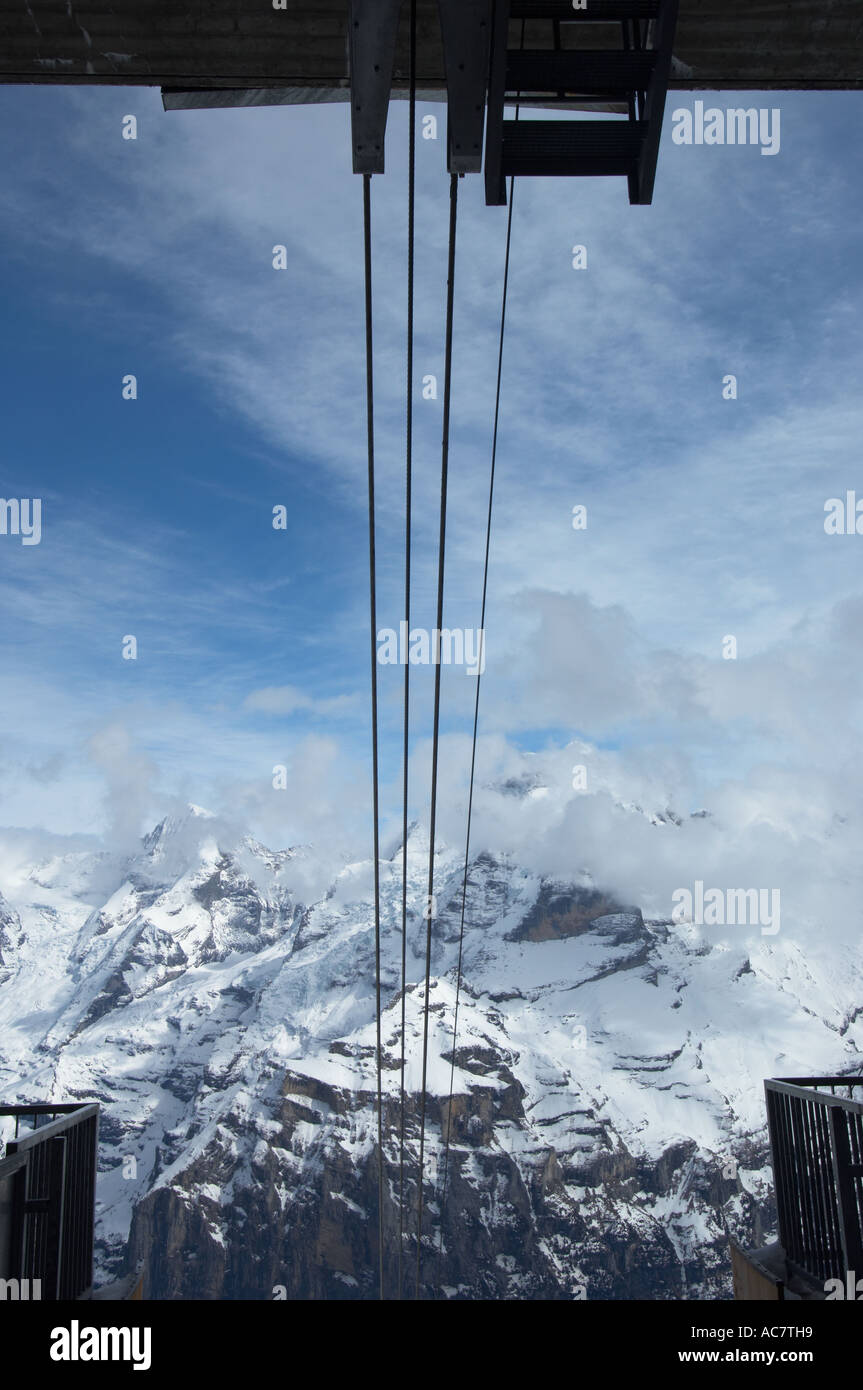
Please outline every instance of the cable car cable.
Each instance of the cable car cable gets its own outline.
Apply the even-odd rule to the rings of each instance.
[[[451,1065],[443,1171],[443,1178],[438,1250],[438,1267],[442,1256],[444,1219],[447,1194],[456,1045],[461,986],[467,886],[473,804],[481,678],[481,673],[478,669],[474,714],[464,865],[463,875],[456,988],[452,1042]],[[480,623],[480,651],[484,657],[485,643],[485,624],[496,461],[509,268],[514,186],[514,178],[511,177],[506,245],[493,436]]]
[[[410,84],[409,109],[408,243],[407,304],[407,385],[405,527],[405,632],[410,634],[411,594],[412,485],[413,388],[414,318],[414,242],[415,220],[417,0],[411,0],[409,78]],[[406,1101],[405,1080],[407,961],[407,857],[408,819],[410,663],[406,660],[404,668],[403,808],[402,857],[401,1020],[400,1091],[398,1299],[402,1299],[403,1289],[404,1199],[404,1172]]]
[[[443,620],[447,492],[452,364],[453,316],[458,192],[458,174],[451,173],[450,202],[446,335],[441,476],[440,525],[437,604],[437,636],[438,649],[436,653],[433,728],[428,891],[425,911],[427,923],[426,946],[419,1168],[417,1208],[417,1237],[415,1298],[419,1300],[421,1284],[423,1211],[423,1188],[426,1106],[433,904],[435,831],[439,734],[441,667],[439,644]]]
[[[364,238],[367,419],[368,447],[369,547],[371,663],[374,881],[375,970],[378,1173],[379,1299],[384,1299],[384,1257],[383,1222],[384,1158],[382,1126],[381,978],[379,827],[378,725],[377,694],[375,484],[373,353],[371,222],[371,174],[363,176],[364,200]]]
[[[453,1097],[458,1021],[461,988],[467,887],[475,778],[476,753],[482,670],[478,669],[474,712],[461,909],[449,1087],[438,1244],[438,1288],[441,1283],[440,1274],[442,1258],[452,1124],[451,1119]],[[511,176],[510,183],[502,294],[495,402],[481,606],[480,630],[481,654],[485,653],[485,629],[495,476],[498,438],[509,276],[515,180]],[[524,44],[525,22],[521,23],[521,48]],[[515,116],[519,119],[519,105],[517,101]]]

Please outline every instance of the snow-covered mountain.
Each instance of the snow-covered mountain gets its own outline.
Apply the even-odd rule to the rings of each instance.
[[[271,851],[195,807],[156,826],[132,859],[83,849],[45,855],[6,874],[0,906],[0,1093],[6,1101],[96,1099],[102,1104],[98,1237],[103,1280],[144,1259],[151,1298],[365,1298],[376,1294],[377,1176],[373,917],[370,863],[346,864],[323,892],[310,893],[307,850]],[[726,931],[643,918],[638,906],[618,903],[575,861],[569,881],[545,879],[486,851],[470,864],[453,1104],[448,1107],[462,868],[458,849],[437,853],[426,1148],[424,1293],[453,1298],[722,1298],[729,1294],[728,1233],[750,1244],[767,1238],[773,1218],[762,1084],[767,1075],[851,1072],[863,1055],[863,951],[845,943],[817,960],[796,940],[743,927]],[[402,848],[382,865],[386,1283],[395,1288],[399,1219],[399,1064]],[[413,1272],[424,985],[410,982],[405,999],[407,1034],[406,1271]],[[423,980],[428,839],[415,827],[408,841],[408,980]],[[441,1209],[442,1145],[449,1125],[451,1152],[447,1205]],[[656,835],[678,834],[679,817],[656,816]]]

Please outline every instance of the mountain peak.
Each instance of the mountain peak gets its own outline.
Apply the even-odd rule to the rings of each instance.
[[[218,819],[213,813],[193,803],[188,803],[180,811],[166,816],[159,822],[143,837],[142,842],[145,854],[152,858],[160,857],[168,843],[182,837],[191,827],[195,836],[201,829],[200,823]]]

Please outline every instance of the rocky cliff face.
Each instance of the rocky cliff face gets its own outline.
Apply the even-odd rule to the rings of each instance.
[[[748,1146],[757,1193],[748,1190],[730,1162],[723,1168],[688,1140],[670,1146],[654,1159],[636,1158],[623,1146],[603,1148],[584,1164],[542,1143],[519,1159],[499,1146],[498,1135],[529,1130],[520,1086],[504,1072],[494,1078],[510,1083],[503,1092],[482,1084],[487,1058],[477,1086],[453,1099],[451,1118],[445,1098],[426,1111],[433,1135],[452,1124],[449,1181],[442,1215],[439,1183],[426,1181],[422,1296],[479,1299],[634,1299],[728,1297],[727,1233],[759,1241],[774,1215],[762,1183],[766,1152],[763,1142]],[[361,1126],[370,1149],[374,1093],[349,1093],[293,1075],[286,1078],[278,1132],[262,1143],[254,1128],[222,1136],[184,1173],[182,1184],[156,1187],[133,1212],[129,1257],[146,1263],[151,1293],[171,1297],[328,1299],[377,1297],[377,1154],[356,1158],[351,1141]],[[394,1297],[399,1275],[398,1108],[388,1107],[385,1289]],[[255,1152],[240,1203],[225,1207],[214,1187],[233,1181],[236,1148]],[[415,1278],[416,1183],[409,1177],[403,1280],[411,1297]],[[413,1096],[409,1108],[410,1158],[415,1164],[418,1108]],[[597,1130],[588,1107],[576,1116],[584,1133]],[[470,1059],[459,1055],[459,1066],[471,1070]],[[439,1177],[440,1162],[431,1162],[431,1173]]]
[[[131,862],[80,853],[35,864],[0,904],[0,1083],[7,1099],[97,1099],[103,1104],[98,1255],[103,1279],[144,1260],[149,1298],[364,1299],[377,1293],[378,1196],[373,927],[368,865],[347,865],[317,901],[301,901],[303,854],[229,839],[218,823],[195,810],[157,827]],[[646,920],[575,868],[570,882],[546,881],[489,852],[476,857],[468,877],[463,982],[455,1047],[452,1035],[461,897],[460,857],[443,850],[438,857],[430,1016],[422,1275],[424,1297],[549,1299],[720,1298],[729,1294],[728,1233],[749,1244],[768,1238],[773,1220],[761,1082],[768,1074],[850,1071],[861,1063],[857,1018],[863,962],[853,951],[824,977],[795,944],[739,929],[719,939],[705,928]],[[383,865],[385,1281],[390,1296],[397,1286],[400,1212],[401,851]],[[425,924],[420,917],[428,847],[417,830],[408,844],[409,892],[403,1267],[406,1292],[412,1293],[415,1267]],[[448,1136],[451,1154],[444,1202],[443,1155]]]

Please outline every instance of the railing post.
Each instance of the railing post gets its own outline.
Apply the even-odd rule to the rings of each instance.
[[[89,1167],[89,1185],[87,1189],[87,1212],[85,1225],[86,1247],[85,1261],[87,1276],[87,1287],[92,1289],[94,1278],[95,1196],[98,1174],[98,1147],[100,1112],[98,1108],[87,1125],[87,1141],[91,1148]]]
[[[831,1153],[841,1241],[845,1272],[853,1271],[855,1279],[863,1278],[863,1249],[856,1201],[852,1184],[851,1157],[846,1114],[840,1106],[831,1106],[829,1114],[830,1121]]]
[[[5,1277],[21,1279],[25,1276],[24,1223],[24,1208],[28,1178],[28,1160],[25,1156],[20,1166],[11,1176],[10,1187],[7,1260],[3,1273]]]
[[[778,1111],[779,1098],[771,1088],[769,1082],[765,1082],[765,1094],[768,1128],[768,1136],[771,1150],[774,1191],[777,1209],[777,1219],[780,1241],[784,1250],[788,1252],[787,1205],[784,1138],[780,1133],[780,1127]]]
[[[47,1233],[45,1278],[47,1297],[56,1301],[60,1299],[63,1264],[63,1247],[66,1171],[66,1136],[58,1136],[49,1141],[48,1164],[48,1204],[46,1216]]]

